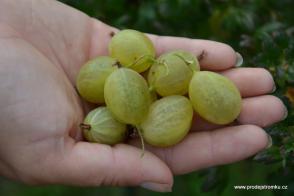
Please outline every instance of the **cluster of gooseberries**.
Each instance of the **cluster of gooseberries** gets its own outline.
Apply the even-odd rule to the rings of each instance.
[[[231,122],[239,115],[241,106],[241,97],[239,91],[229,79],[217,73],[206,71],[201,71],[197,58],[188,51],[178,50],[170,51],[156,58],[155,49],[150,39],[144,34],[138,31],[127,29],[119,32],[113,36],[109,44],[109,56],[99,56],[86,63],[81,69],[77,78],[77,88],[80,95],[86,101],[101,105],[95,109],[89,112],[81,125],[85,139],[89,141],[112,145],[123,142],[127,137],[129,127],[136,131],[140,137],[144,149],[144,142],[157,147],[166,147],[177,144],[186,136],[191,127],[193,117],[195,113],[211,123],[224,125]]]

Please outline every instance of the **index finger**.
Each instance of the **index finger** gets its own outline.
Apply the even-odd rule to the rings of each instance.
[[[182,49],[183,50],[188,51],[195,55],[198,59],[202,70],[222,71],[241,64],[243,60],[240,54],[235,52],[233,48],[226,44],[214,41],[197,39],[193,39],[181,37],[164,36],[160,36],[152,34],[145,34],[150,38],[154,45],[156,50],[157,55],[164,53],[169,51]],[[95,57],[96,55],[107,54],[107,47],[113,33],[116,33],[120,30],[113,27],[111,27],[99,21],[94,19],[93,32],[93,37],[91,42],[90,57]],[[96,40],[100,40],[99,44]]]
[[[225,70],[237,66],[242,63],[243,60],[241,55],[238,53],[236,53],[232,47],[226,44],[214,41],[198,39],[193,39],[181,37],[164,36],[160,36],[148,34],[149,37],[153,42],[156,49],[158,55],[172,50],[176,50],[180,49],[188,51],[195,55],[198,59],[201,67],[204,70],[210,70],[214,71]]]

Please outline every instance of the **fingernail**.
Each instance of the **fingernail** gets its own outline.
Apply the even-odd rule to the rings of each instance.
[[[172,189],[171,185],[167,184],[163,184],[150,182],[145,182],[140,185],[140,186],[146,189],[158,192],[171,192],[172,190]]]
[[[266,147],[266,149],[269,149],[272,145],[272,137],[268,134],[267,133],[268,139],[268,143]]]
[[[285,120],[288,116],[288,111],[286,105],[285,107],[285,112],[284,116],[282,120]]]
[[[274,93],[275,92],[277,88],[275,84],[274,85],[271,93]]]
[[[237,52],[236,53],[237,59],[236,60],[235,67],[240,67],[243,63],[243,58],[241,54]]]

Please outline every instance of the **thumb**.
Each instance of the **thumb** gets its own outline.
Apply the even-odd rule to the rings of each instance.
[[[161,192],[166,192],[170,191],[173,183],[173,177],[171,172],[164,162],[150,152],[146,152],[142,158],[141,155],[141,150],[132,146],[124,144],[118,144],[113,147],[101,144],[96,144],[84,142],[78,142],[73,147],[69,154],[64,155],[62,159],[57,162],[54,166],[55,170],[55,176],[51,171],[52,181],[53,183],[57,183],[87,186],[107,185],[116,186],[130,186],[139,185],[145,188]]]

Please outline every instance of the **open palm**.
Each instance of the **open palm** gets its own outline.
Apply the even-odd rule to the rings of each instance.
[[[112,147],[106,145],[83,142],[78,126],[91,106],[81,100],[74,89],[77,74],[82,64],[96,55],[107,55],[107,45],[112,33],[118,30],[108,26],[56,1],[44,0],[13,1],[9,0],[1,0],[0,5],[0,99],[0,174],[10,178],[32,184],[48,184],[53,183],[79,185],[113,185],[117,186],[138,185],[157,191],[168,191],[172,188],[173,174],[180,174],[215,165],[229,163],[246,158],[265,148],[268,143],[268,137],[262,128],[283,119],[286,113],[283,103],[278,99],[269,95],[264,95],[273,91],[274,85],[272,77],[266,70],[255,68],[233,68],[237,61],[237,56],[231,47],[217,42],[150,35],[159,54],[172,49],[184,49],[192,52],[199,57],[202,69],[220,72],[231,79],[238,86],[243,98],[243,105],[241,114],[234,126],[220,127],[208,123],[196,117],[190,134],[179,144],[173,147],[159,149],[148,146],[144,158],[140,157],[141,151],[137,141],[129,141],[133,145],[125,144],[119,144]]]

